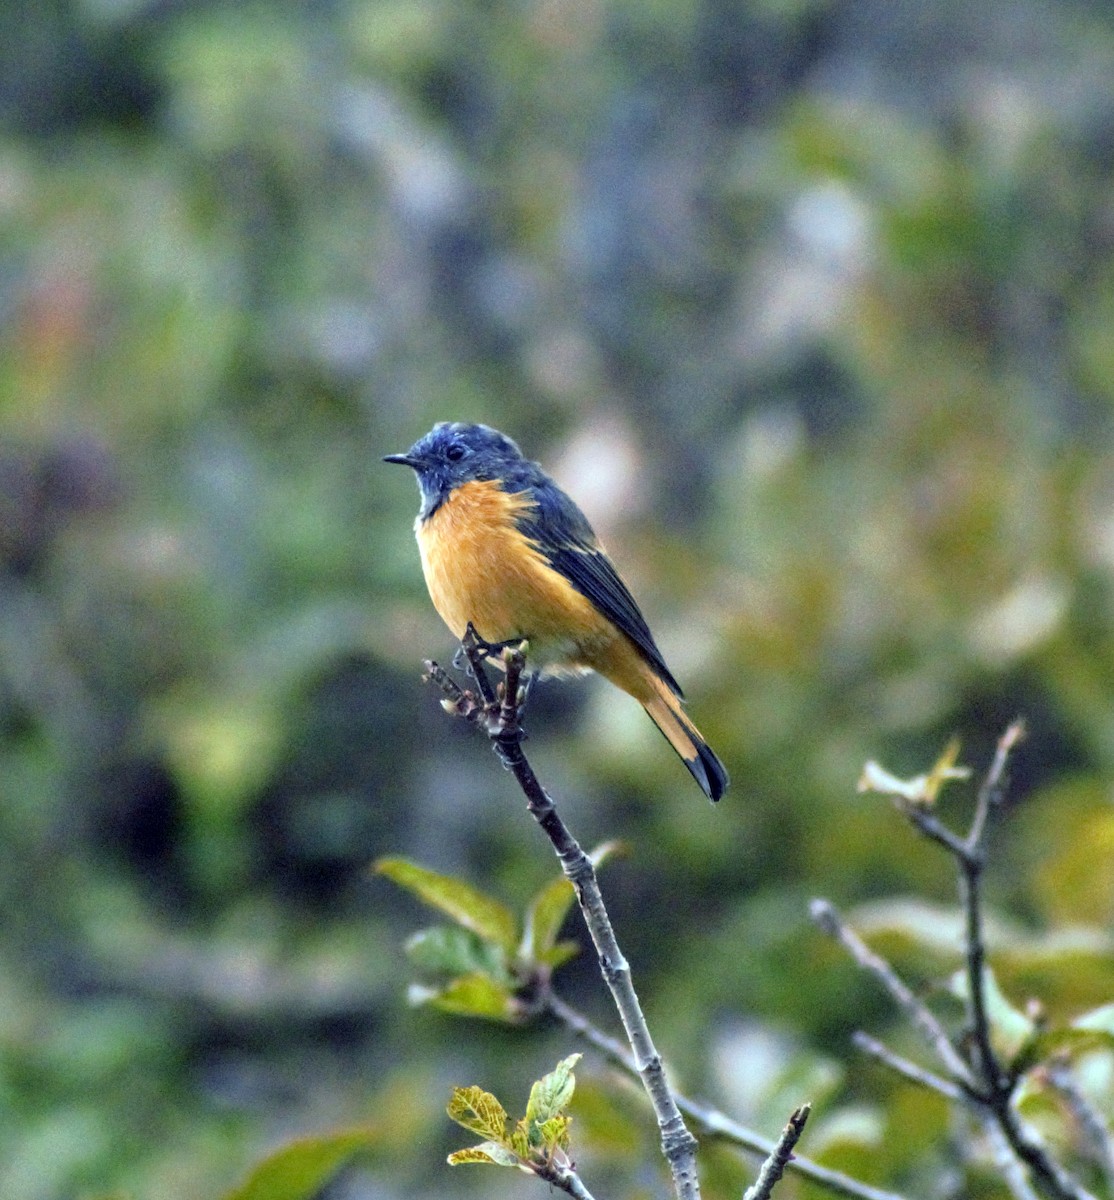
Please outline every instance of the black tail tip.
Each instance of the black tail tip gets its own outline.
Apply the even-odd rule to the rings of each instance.
[[[706,743],[697,743],[697,755],[692,759],[685,759],[685,764],[704,792],[713,803],[718,802],[728,788],[730,782],[728,772],[718,757]]]

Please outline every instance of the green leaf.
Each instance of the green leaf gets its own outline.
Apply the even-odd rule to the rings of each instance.
[[[419,931],[406,941],[405,950],[412,963],[425,974],[456,976],[475,974],[484,974],[507,984],[511,983],[502,947],[483,939],[470,930],[455,926],[439,926]]]
[[[892,961],[898,969],[914,970],[925,975],[943,975],[953,971],[961,955],[964,935],[964,917],[959,907],[938,905],[915,896],[887,898],[858,905],[846,915],[873,950]],[[996,948],[1015,944],[1022,935],[1015,927],[988,913],[985,931],[988,944]]]
[[[880,1109],[865,1105],[843,1105],[827,1113],[815,1132],[815,1139],[809,1142],[810,1153],[825,1155],[824,1161],[842,1158],[845,1162],[857,1150],[866,1150],[875,1155],[885,1142],[887,1127],[886,1116]]]
[[[1036,1035],[1036,1027],[1033,1021],[1009,1001],[1002,992],[991,969],[987,966],[983,972],[983,989],[992,1042],[997,1050],[1007,1059],[1013,1060]],[[959,971],[952,977],[950,989],[955,996],[966,1001],[970,992],[967,971]]]
[[[500,1166],[520,1166],[520,1160],[515,1154],[498,1143],[487,1141],[476,1146],[454,1152],[449,1155],[447,1160],[450,1165],[477,1163]]]
[[[604,865],[610,858],[628,853],[628,844],[618,839],[610,839],[601,843],[588,852],[588,857],[596,869]]]
[[[632,1090],[616,1091],[587,1077],[578,1080],[576,1093],[578,1125],[582,1134],[607,1161],[630,1158],[638,1154],[643,1143],[643,1113],[637,1106],[638,1098]]]
[[[505,1145],[508,1138],[508,1119],[506,1111],[495,1096],[475,1085],[455,1088],[447,1108],[449,1117],[464,1128],[489,1140]]]
[[[562,875],[541,889],[532,899],[527,907],[520,956],[528,962],[544,962],[552,966],[567,960],[573,954],[563,953],[554,961],[552,956],[562,924],[576,898],[571,883]],[[599,867],[610,857],[622,851],[623,844],[615,840],[601,843],[587,855],[595,867]]]
[[[1110,1031],[1098,1028],[1068,1028],[1047,1029],[1037,1033],[1024,1044],[1012,1064],[1013,1068],[1019,1073],[1027,1071],[1037,1064],[1057,1054],[1071,1055],[1099,1048],[1114,1050],[1114,1035]]]
[[[302,1139],[289,1143],[255,1167],[243,1185],[225,1194],[224,1200],[311,1200],[357,1153],[372,1149],[376,1138],[370,1129],[362,1128]]]
[[[576,1053],[562,1060],[555,1069],[533,1085],[528,1102],[525,1119],[529,1126],[540,1125],[561,1114],[572,1098],[575,1086],[573,1068],[583,1055]]]
[[[521,1020],[522,1011],[509,988],[483,974],[474,974],[457,978],[441,988],[412,984],[408,990],[408,1000],[413,1006],[426,1005],[459,1015],[495,1020],[513,1024]]]
[[[1055,808],[1057,815],[1057,830],[1050,835],[1051,846],[1035,871],[1034,889],[1050,922],[1058,926],[1086,924],[1108,929],[1114,921],[1114,893],[1108,872],[1096,869],[1095,863],[1111,861],[1114,856],[1114,812],[1107,803],[1095,799],[1093,808],[1080,810],[1078,806],[1063,813],[1056,797]],[[1076,798],[1069,793],[1066,798],[1070,802]]]
[[[534,896],[527,907],[520,955],[527,963],[540,961],[554,947],[562,924],[574,900],[574,890],[570,882],[563,876],[553,880]]]
[[[572,1120],[565,1114],[552,1117],[538,1126],[538,1131],[542,1144],[548,1152],[552,1153],[556,1149],[568,1150],[569,1144],[569,1128]]]
[[[1080,1016],[1072,1022],[1072,1028],[1079,1030],[1090,1030],[1109,1034],[1114,1037],[1114,1004],[1106,1004]]]
[[[553,970],[575,957],[579,954],[581,947],[577,942],[570,940],[563,940],[538,956],[537,962],[546,966]]]
[[[1114,935],[1106,929],[1076,926],[1052,930],[1030,939],[1012,944],[1006,943],[995,953],[995,969],[1012,994],[1040,997],[1047,1010],[1064,1024],[1073,1013],[1105,1005],[1114,993]]]
[[[517,943],[516,919],[510,910],[498,900],[457,878],[440,874],[401,857],[388,857],[376,861],[375,870],[416,895],[426,903],[442,912],[465,928],[501,947],[509,955],[513,954]]]
[[[520,1120],[512,1131],[510,1138],[510,1144],[514,1152],[523,1160],[530,1158],[532,1150],[530,1140],[526,1128],[525,1120]]]

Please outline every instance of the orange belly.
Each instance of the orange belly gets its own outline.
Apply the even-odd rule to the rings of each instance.
[[[534,506],[526,494],[505,492],[493,481],[472,481],[457,487],[431,517],[415,526],[428,590],[436,609],[456,637],[462,637],[469,621],[485,641],[500,642],[522,637],[530,639],[529,659],[534,668],[555,671],[597,670],[634,695],[644,690],[642,664],[632,643],[550,564],[536,547],[515,526],[515,517]]]

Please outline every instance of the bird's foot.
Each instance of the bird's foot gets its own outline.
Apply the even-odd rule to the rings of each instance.
[[[495,745],[515,743],[527,737],[521,723],[522,711],[535,675],[525,672],[527,640],[515,639],[497,643],[488,642],[477,633],[473,625],[469,622],[453,665],[465,669],[475,679],[483,704],[484,722]],[[506,677],[494,688],[486,670],[487,661],[496,657]]]
[[[506,650],[520,646],[526,639],[520,636],[497,642],[489,642],[480,636],[471,622],[469,621],[459,647],[454,656],[453,665],[455,669],[463,669],[476,658],[483,659],[500,657]]]

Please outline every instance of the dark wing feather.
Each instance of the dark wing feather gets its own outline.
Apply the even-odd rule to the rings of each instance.
[[[680,687],[668,669],[639,608],[629,590],[600,546],[587,519],[573,501],[546,476],[529,487],[537,507],[519,518],[519,528],[537,547],[551,565],[631,640],[647,662],[679,698],[683,698]]]

